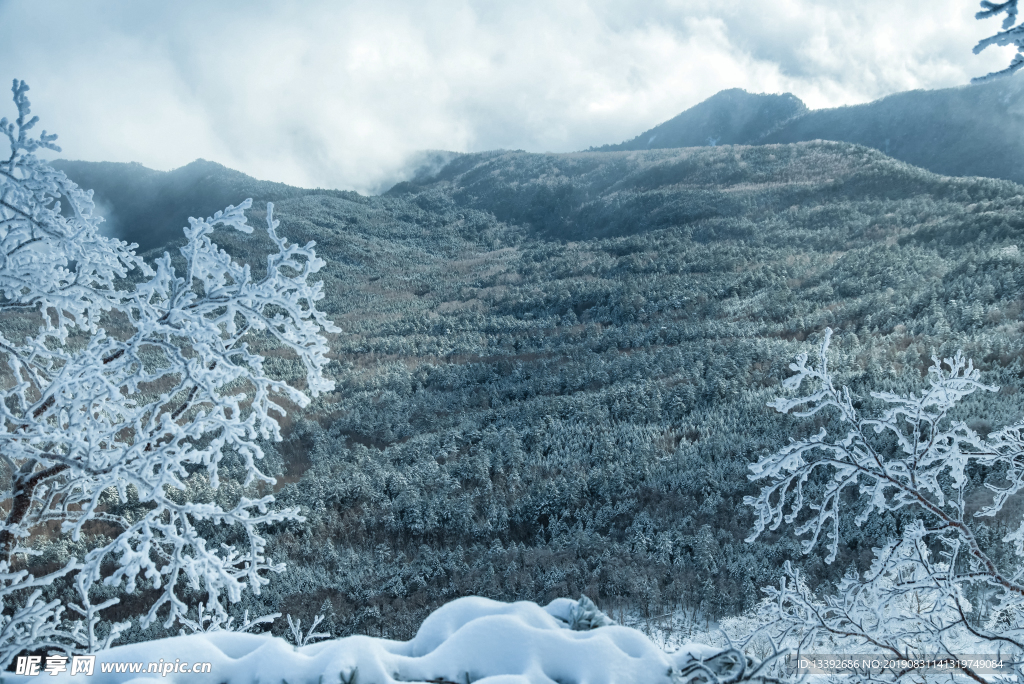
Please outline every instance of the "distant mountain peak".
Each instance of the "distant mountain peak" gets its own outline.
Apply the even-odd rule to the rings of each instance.
[[[808,112],[806,105],[792,93],[762,94],[750,93],[738,87],[721,91],[675,117],[641,134],[631,141],[592,149],[599,151],[636,150],[704,146],[723,144],[747,144],[774,131],[787,121]]]
[[[236,205],[247,198],[252,198],[257,216],[263,203],[311,194],[328,194],[341,197],[357,197],[353,192],[304,189],[275,182],[259,180],[218,163],[200,158],[168,172],[153,170],[136,163],[96,162],[55,160],[52,166],[63,171],[81,187],[93,190],[98,214],[105,218],[104,233],[140,245],[140,251],[166,246],[182,239],[182,228],[187,225],[189,217],[207,217],[229,205]]]
[[[1024,184],[1024,136],[1018,134],[1024,124],[1024,80],[1019,77],[935,90],[916,90],[892,94],[870,103],[826,109],[809,110],[794,94],[752,94],[738,88],[724,90],[627,142],[594,148],[589,151],[645,150],[661,148],[700,147],[727,144],[756,145],[824,140],[854,143],[879,150],[889,156],[943,175],[995,177]]]

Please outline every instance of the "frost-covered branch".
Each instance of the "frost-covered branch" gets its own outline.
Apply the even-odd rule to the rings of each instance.
[[[281,439],[279,420],[291,406],[305,407],[312,397],[334,388],[325,374],[328,347],[324,334],[339,330],[316,308],[323,295],[321,283],[312,279],[324,264],[311,244],[295,245],[278,235],[271,204],[267,206],[266,231],[273,245],[263,277],[254,278],[248,265],[237,263],[211,240],[218,226],[251,234],[245,215],[249,200],[204,219],[190,219],[183,249],[184,269],[178,273],[167,253],[150,266],[134,253],[135,246],[101,235],[90,194],[33,155],[39,148],[56,149],[53,135],[30,136],[34,126],[24,82],[14,81],[17,120],[0,122],[12,151],[0,164],[0,429],[0,511],[0,605],[6,606],[0,634],[0,668],[22,649],[44,645],[67,650],[101,648],[94,629],[116,598],[92,601],[100,587],[157,590],[140,623],[187,621],[182,589],[206,593],[208,611],[225,617],[224,602],[237,602],[246,588],[257,593],[282,566],[267,559],[261,526],[299,516],[296,509],[274,510],[271,495],[243,496],[228,506],[190,501],[187,480],[201,474],[214,491],[220,486],[222,461],[229,455],[241,463],[247,488],[275,482],[260,469],[260,441]],[[43,580],[33,578],[27,569],[41,539],[55,527],[89,550]],[[296,387],[268,372],[256,343],[294,357],[305,369],[305,387]],[[43,601],[41,590],[55,581],[72,582],[80,599],[71,608],[85,620],[69,623],[60,602]],[[202,531],[209,524],[237,529],[234,543],[209,544]],[[14,340],[6,321],[35,323],[36,333]],[[108,642],[124,626],[112,625],[106,628]],[[132,270],[140,274],[134,287],[124,282]]]
[[[186,627],[190,634],[209,633],[221,631],[244,632],[272,623],[281,613],[274,613],[250,620],[248,609],[245,611],[241,622],[236,624],[235,619],[216,606],[206,605],[196,605],[196,620],[181,615],[178,620],[184,627],[179,630],[179,635],[184,635]]]
[[[882,405],[870,415],[862,415],[847,388],[836,389],[827,361],[831,332],[827,329],[814,366],[803,353],[789,368],[796,373],[784,382],[785,389],[799,394],[770,403],[779,411],[805,417],[829,411],[843,428],[835,437],[822,428],[814,436],[795,441],[751,466],[751,480],[767,480],[758,496],[744,499],[755,511],[755,527],[747,541],[754,541],[764,530],[791,523],[797,535],[806,536],[802,551],[810,554],[825,532],[826,563],[836,559],[840,542],[840,522],[850,516],[858,527],[872,516],[907,508],[915,517],[898,537],[875,549],[874,563],[864,577],[848,573],[835,596],[816,600],[791,568],[787,568],[788,583],[767,590],[772,600],[764,606],[774,625],[795,627],[829,646],[828,653],[851,653],[926,654],[952,657],[998,649],[1024,653],[1024,586],[1019,582],[1024,554],[1024,522],[1002,540],[1013,545],[1017,560],[1012,567],[999,567],[979,544],[975,520],[1000,513],[1009,497],[1024,487],[1024,421],[983,438],[949,414],[959,401],[977,391],[995,392],[998,388],[981,383],[979,371],[959,353],[945,360],[933,359],[926,390],[906,395],[872,391],[871,396]],[[992,494],[992,501],[972,516],[966,514],[969,470],[977,465],[1002,476],[984,484]],[[968,619],[973,608],[965,596],[971,588],[987,587],[999,592],[993,615],[1001,615],[1002,623],[975,624]],[[960,672],[982,682],[979,674],[965,665]],[[917,673],[889,673],[897,679]]]
[[[983,0],[980,4],[982,9],[974,15],[980,20],[1004,15],[1002,26],[1002,30],[993,35],[978,42],[972,51],[976,54],[991,46],[1014,46],[1017,50],[1017,54],[1013,57],[1009,66],[1005,69],[972,79],[972,83],[979,83],[1011,75],[1024,66],[1024,24],[1017,24],[1018,14],[1018,0],[1007,0],[1003,2],[992,2],[988,0]]]
[[[307,633],[304,633],[301,628],[301,619],[293,619],[289,613],[286,617],[289,626],[290,634],[294,643],[297,648],[306,646],[318,639],[328,639],[332,637],[329,633],[319,632],[315,631],[317,627],[324,619],[323,615],[316,615]]]

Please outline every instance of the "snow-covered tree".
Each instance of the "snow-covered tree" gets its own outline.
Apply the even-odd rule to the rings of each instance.
[[[778,411],[808,418],[833,411],[846,433],[830,436],[823,426],[813,437],[797,440],[751,466],[753,480],[768,480],[758,496],[745,498],[754,508],[757,523],[748,543],[766,530],[793,523],[807,554],[821,541],[827,550],[826,563],[835,560],[841,540],[841,522],[849,515],[858,527],[873,515],[905,510],[915,514],[897,537],[874,549],[874,561],[863,577],[852,569],[840,583],[835,596],[816,597],[790,565],[780,586],[768,590],[764,619],[806,652],[876,654],[881,657],[912,659],[923,654],[949,659],[951,670],[982,681],[977,667],[962,656],[1001,653],[1021,676],[1020,656],[1024,653],[1024,525],[1019,508],[1005,506],[1024,486],[1024,421],[983,437],[951,415],[957,403],[974,392],[998,390],[981,382],[979,371],[960,354],[930,366],[927,389],[904,396],[877,391],[870,394],[883,405],[866,416],[847,388],[836,389],[826,358],[832,330],[826,330],[816,365],[802,353],[790,367],[796,373],[785,381],[785,389],[804,392],[794,398],[779,398],[772,404]],[[1011,561],[997,562],[981,539],[984,522],[1016,514],[1003,543],[1012,545]],[[983,624],[973,618],[969,595],[989,597],[993,616],[1006,616]],[[921,672],[912,667],[875,677],[892,680],[908,677],[921,682]]]
[[[143,627],[160,618],[167,627],[185,616],[184,590],[204,597],[208,612],[225,617],[227,603],[238,601],[246,587],[256,593],[281,566],[267,559],[260,525],[298,516],[297,510],[273,510],[271,494],[251,494],[274,480],[260,470],[260,440],[280,440],[279,416],[334,386],[325,376],[327,344],[324,333],[338,330],[317,308],[322,285],[310,279],[323,265],[310,244],[298,246],[277,235],[271,204],[267,208],[267,233],[275,248],[258,277],[211,241],[215,226],[251,233],[244,216],[249,200],[206,219],[190,219],[178,269],[168,253],[149,266],[125,243],[101,235],[91,196],[34,155],[40,149],[57,150],[54,134],[31,135],[38,117],[31,117],[25,82],[13,82],[17,119],[0,121],[12,151],[0,168],[0,455],[0,669],[23,649],[95,650],[109,643],[125,625],[104,623],[101,612],[129,593]],[[270,373],[260,352],[270,349],[304,367],[304,386],[294,387]],[[66,538],[67,562],[33,576],[30,558],[43,544]],[[225,458],[244,476],[233,494],[218,489]],[[46,594],[54,582],[78,596],[67,604]],[[217,495],[198,502],[188,493],[198,479]],[[209,543],[211,532],[233,528],[235,543]]]
[[[977,83],[1013,74],[1024,66],[1024,23],[1018,23],[1018,0],[1007,0],[1003,2],[992,2],[988,0],[984,0],[980,3],[982,9],[976,15],[976,19],[985,19],[1004,15],[1001,31],[978,42],[973,51],[977,54],[992,45],[1005,46],[1014,46],[1018,51],[1007,68],[984,76],[972,79],[972,82]]]

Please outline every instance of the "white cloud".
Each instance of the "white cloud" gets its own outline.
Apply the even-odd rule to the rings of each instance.
[[[979,57],[970,54],[976,40],[996,30],[998,22],[976,22],[973,3],[962,0],[863,0],[854,4],[821,0],[578,0],[496,3],[489,0],[385,0],[374,4],[317,0],[300,3],[179,1],[175,3],[39,1],[30,3],[0,0],[0,76],[29,80],[35,109],[48,128],[60,132],[65,157],[139,162],[154,168],[171,169],[203,156],[255,176],[300,185],[375,190],[392,178],[412,151],[423,149],[474,151],[503,147],[542,151],[567,151],[627,139],[726,88],[739,87],[755,92],[793,92],[812,108],[864,102],[901,90],[957,85],[1009,63],[1005,51],[991,50]]]

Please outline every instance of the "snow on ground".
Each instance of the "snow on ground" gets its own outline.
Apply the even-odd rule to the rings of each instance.
[[[650,616],[637,611],[631,612],[616,612],[612,615],[619,624],[639,630],[660,648],[670,654],[689,647],[692,642],[725,647],[726,638],[718,621],[711,620],[691,609],[677,609],[665,614]],[[729,632],[735,643],[742,643],[746,634],[736,634]]]
[[[576,601],[561,598],[544,607],[530,602],[503,603],[479,597],[467,597],[453,601],[428,616],[412,641],[403,642],[365,636],[354,636],[298,647],[274,636],[220,631],[115,647],[97,654],[93,676],[65,672],[52,676],[44,672],[34,677],[11,677],[10,681],[109,683],[270,684],[316,682],[350,684],[391,684],[395,682],[444,682],[456,684],[575,684],[685,682],[702,669],[705,681],[715,678],[698,663],[728,678],[742,671],[743,665],[734,652],[690,643],[669,655],[637,629],[612,624],[583,631],[570,629],[574,610],[581,611]],[[149,663],[158,663],[210,662],[210,673],[146,673]],[[140,663],[142,674],[103,672],[103,664]]]

